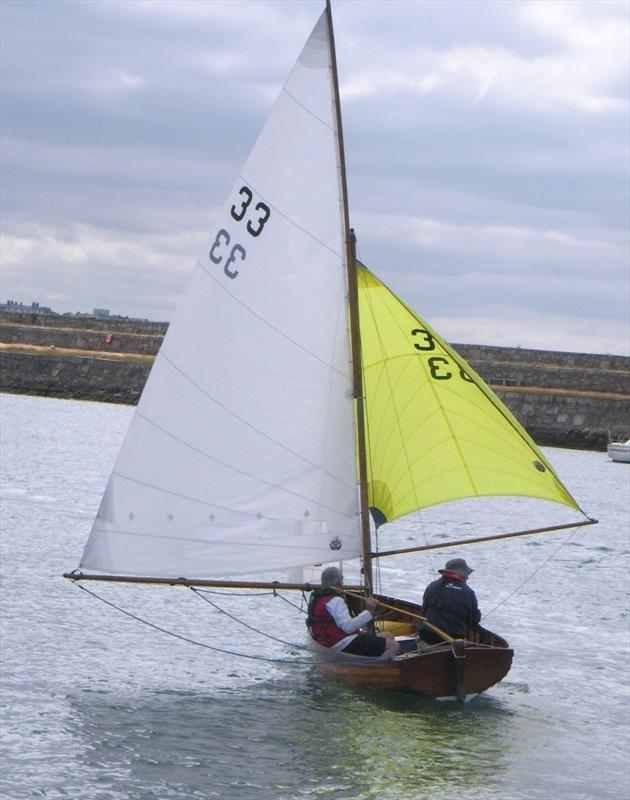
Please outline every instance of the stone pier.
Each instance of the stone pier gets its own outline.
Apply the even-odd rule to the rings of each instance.
[[[6,392],[130,404],[137,403],[168,325],[164,323],[110,318],[48,314],[0,312],[0,390]],[[454,344],[455,348],[489,384],[539,444],[604,450],[610,435],[624,439],[630,437],[630,358],[625,356],[584,354],[462,344]]]

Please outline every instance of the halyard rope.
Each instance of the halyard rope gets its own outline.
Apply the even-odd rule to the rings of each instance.
[[[293,659],[271,658],[238,652],[217,647],[201,642],[195,640],[168,630],[133,613],[104,598],[77,582],[78,588],[113,608],[121,613],[158,631],[194,645],[202,647],[213,651],[238,657],[267,662],[302,666],[310,661],[306,659]]]

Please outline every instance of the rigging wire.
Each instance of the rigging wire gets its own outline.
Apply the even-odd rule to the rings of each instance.
[[[302,599],[302,605],[298,605],[294,603],[274,589],[274,590],[267,592],[257,592],[255,596],[257,597],[274,596],[283,601],[300,612],[306,615],[307,611],[303,607],[308,604],[303,590],[301,593]],[[203,594],[212,594],[230,597],[252,597],[253,595],[251,591],[244,592],[224,591],[208,589],[196,589],[196,592]]]
[[[247,659],[267,662],[301,666],[311,662],[307,659],[294,659],[272,658],[244,653],[216,647],[190,638],[174,632],[157,625],[125,609],[97,594],[91,590],[77,583],[78,588],[99,600],[123,614],[156,630],[188,643],[208,649],[212,651]]]
[[[204,592],[192,586],[190,586],[191,591],[215,609],[241,625],[254,632],[280,643],[299,650],[307,650],[306,646],[286,641],[254,627],[236,617],[218,605],[208,598],[204,596]]]
[[[277,597],[303,614],[309,613],[305,610],[304,605],[308,605],[304,591],[302,590],[301,594],[302,600],[302,604],[299,606],[278,593],[274,593]]]
[[[242,592],[215,590],[217,589],[208,589],[206,588],[202,590],[200,589],[195,590],[203,593],[219,595],[230,597],[252,597],[253,595],[251,590]],[[260,597],[276,595],[276,590],[270,590],[272,591],[264,592],[260,591],[256,593],[256,597]]]
[[[547,565],[555,556],[569,541],[575,533],[575,529],[573,529],[566,538],[553,551],[549,556],[512,591],[488,612],[483,615],[484,620],[516,594],[520,591],[523,586],[527,583]]]

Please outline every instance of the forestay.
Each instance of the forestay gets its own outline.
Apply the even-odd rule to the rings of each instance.
[[[362,265],[358,273],[369,483],[369,502],[389,520],[438,503],[470,497],[496,495],[526,496],[563,503],[578,511],[577,505],[531,438],[507,408],[474,371],[436,332]]]
[[[236,182],[182,298],[147,383],[112,474],[81,563],[81,568],[117,574],[197,578],[225,577],[281,569],[360,554],[352,393],[348,346],[345,266],[336,125],[331,80],[330,47],[325,12],[315,27]]]

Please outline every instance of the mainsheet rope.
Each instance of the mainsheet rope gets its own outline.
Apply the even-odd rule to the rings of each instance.
[[[219,606],[207,597],[204,596],[205,592],[192,586],[190,588],[193,592],[195,594],[219,612],[227,616],[234,621],[242,625],[248,629],[273,640],[299,650],[307,650],[306,646],[286,641],[256,628],[241,620]]]
[[[276,597],[296,609],[301,613],[306,615],[307,613],[303,606],[308,603],[303,590],[301,593],[302,599],[302,606],[297,605],[282,595],[275,589],[273,591],[267,592],[261,592],[256,594],[257,597],[272,596]],[[207,594],[212,594],[233,597],[252,597],[252,591],[244,592],[223,591],[207,589],[196,589],[197,592]]]
[[[244,653],[216,647],[190,638],[174,632],[153,623],[123,608],[101,596],[77,582],[78,588],[99,600],[123,614],[156,630],[188,643],[208,649],[213,651],[248,659],[274,663],[278,663],[301,666],[307,663],[312,663],[307,659],[294,659],[272,658]],[[302,645],[291,645],[289,646],[305,649]],[[256,631],[262,634],[262,631]]]
[[[176,633],[153,623],[123,608],[99,595],[77,582],[78,588],[116,610],[125,615],[160,632],[189,643],[212,651],[247,659],[275,663],[298,665],[311,662],[305,659],[293,659],[273,658],[243,653],[213,646]],[[252,596],[251,593],[222,592],[207,590],[199,590],[191,585],[190,589],[198,596],[218,611],[224,614],[234,621],[256,633],[298,650],[308,650],[305,646],[283,640],[254,627],[226,611],[206,597],[205,594],[213,594],[229,596]],[[574,528],[566,538],[548,557],[511,592],[489,611],[484,614],[484,619],[488,617],[520,591],[522,587],[544,568],[569,541],[575,533]],[[307,613],[304,609],[281,595],[275,590],[270,592],[261,593],[257,596],[265,596],[274,595],[302,613]]]

